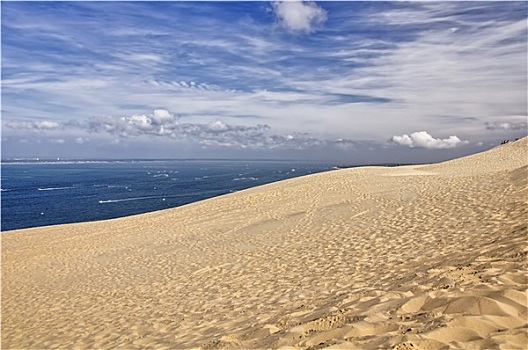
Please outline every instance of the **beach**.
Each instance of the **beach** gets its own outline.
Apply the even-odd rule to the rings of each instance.
[[[474,155],[437,164],[393,167],[365,167],[336,170],[273,183],[176,208],[117,219],[2,232],[2,349],[103,348],[144,349],[262,349],[266,348],[337,349],[527,349],[527,297],[528,138],[523,138]]]

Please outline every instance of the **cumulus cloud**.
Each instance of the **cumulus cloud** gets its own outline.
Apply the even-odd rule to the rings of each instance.
[[[301,150],[316,147],[331,146],[336,143],[332,140],[326,140],[317,138],[305,133],[290,133],[282,135],[272,133],[270,125],[265,124],[249,125],[234,125],[218,120],[207,123],[189,123],[181,122],[179,117],[165,109],[157,109],[149,114],[136,114],[129,116],[103,116],[93,117],[84,122],[74,120],[62,123],[48,124],[46,131],[42,124],[14,121],[5,122],[4,126],[9,129],[37,131],[50,133],[56,143],[58,132],[69,131],[78,136],[72,140],[79,145],[90,141],[90,135],[111,135],[120,139],[127,139],[131,140],[138,137],[159,137],[206,147],[224,147],[236,149],[244,149],[263,150],[280,149]],[[340,140],[340,143],[353,143],[348,140]]]
[[[218,120],[210,123],[181,123],[177,117],[166,110],[162,110],[158,109],[152,114],[135,115],[123,117],[114,117],[110,116],[102,117],[95,117],[90,119],[86,127],[89,132],[97,133],[104,132],[126,138],[145,135],[157,136],[189,141],[203,145],[216,145],[240,147],[248,147],[252,143],[259,144],[258,140],[263,138],[266,131],[271,128],[267,125],[246,126],[240,125],[230,125]]]
[[[170,135],[175,128],[179,125],[179,118],[165,109],[155,109],[152,114],[137,114],[130,116],[119,117],[105,116],[94,117],[90,119],[85,127],[92,132],[105,132],[125,137],[144,134],[161,135]]]
[[[63,135],[65,131],[74,136],[68,142],[79,144],[86,144],[96,137],[109,134],[114,140],[127,140],[131,141],[137,138],[161,138],[203,147],[217,147],[234,149],[263,150],[303,150],[328,148],[346,151],[355,149],[362,142],[339,138],[318,138],[308,133],[298,132],[290,132],[282,134],[274,133],[269,125],[265,124],[247,125],[231,124],[221,120],[217,120],[206,123],[199,123],[183,122],[178,116],[166,109],[155,109],[152,113],[142,114],[135,114],[128,116],[101,116],[93,117],[85,121],[72,120],[63,122],[41,121],[36,122],[14,121],[4,121],[4,127],[8,129],[46,133],[51,137],[54,143],[64,143]],[[397,144],[413,148],[436,149],[447,149],[468,143],[454,136],[443,139],[433,137],[425,131],[419,131],[409,135],[393,136],[392,141]],[[520,127],[511,123],[503,123],[495,127],[506,128]]]
[[[153,113],[152,119],[155,123],[159,123],[160,124],[165,122],[174,120],[175,116],[165,109],[155,109]]]
[[[59,127],[59,123],[52,121],[39,121],[35,122],[36,127],[40,129],[55,129]]]
[[[208,147],[224,147],[240,149],[275,149],[279,148],[290,149],[304,149],[322,145],[326,142],[302,133],[283,135],[276,135],[271,133],[271,126],[264,124],[258,124],[253,126],[229,124],[219,120],[207,123],[184,123],[172,118],[167,118],[162,122],[154,122],[152,115],[133,115],[135,116],[117,118],[113,117],[107,117],[93,118],[89,123],[89,132],[106,132],[124,138],[128,138],[140,136],[152,136],[163,137]]]
[[[315,31],[323,25],[327,18],[326,11],[313,2],[305,1],[283,1],[273,3],[273,7],[278,21],[285,28],[293,32],[301,32],[310,33]]]
[[[460,145],[468,143],[466,141],[462,141],[456,136],[449,136],[449,138],[443,139],[435,139],[429,134],[425,131],[421,131],[419,132],[415,132],[409,135],[405,134],[400,136],[393,136],[392,141],[400,145],[407,146],[412,148],[417,147],[417,148],[438,149],[443,149],[454,148]]]

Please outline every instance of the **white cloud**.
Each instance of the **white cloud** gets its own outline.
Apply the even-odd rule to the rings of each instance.
[[[486,125],[486,129],[491,130],[500,130],[504,131],[517,130],[527,130],[527,123],[525,122],[487,122]]]
[[[467,143],[467,141],[462,141],[456,136],[449,136],[449,138],[443,139],[435,139],[429,134],[425,131],[421,131],[419,132],[415,132],[410,135],[405,134],[401,136],[393,136],[392,141],[398,144],[409,147],[414,148],[414,147],[432,149],[441,149],[454,148],[458,146]]]
[[[58,138],[56,139],[51,139],[50,142],[56,144],[63,144],[67,141],[64,139]]]
[[[220,121],[216,121],[209,124],[209,126],[210,130],[215,131],[224,131],[228,129],[228,126],[224,123]]]
[[[7,127],[14,129],[24,129],[45,130],[49,130],[56,129],[60,127],[60,124],[57,122],[45,120],[43,121],[26,122],[22,121],[11,121],[6,124]]]
[[[151,61],[158,62],[162,62],[165,60],[161,56],[149,53],[132,53],[128,54],[121,54],[115,55],[123,59],[128,61],[142,63]]]
[[[310,33],[315,31],[323,25],[326,20],[326,11],[313,2],[295,1],[284,1],[282,2],[277,2],[273,3],[275,13],[280,24],[287,29],[294,32],[301,32]]]
[[[34,124],[40,129],[55,129],[59,127],[59,123],[51,121],[38,121]]]
[[[158,124],[162,124],[169,121],[173,121],[175,119],[174,115],[170,113],[167,109],[155,109],[152,118],[153,121]]]
[[[124,117],[123,120],[131,125],[140,129],[148,129],[150,128],[152,124],[152,119],[144,115],[134,115],[128,118]]]
[[[302,150],[325,147],[334,147],[343,148],[344,144],[354,145],[352,140],[341,139],[337,142],[333,139],[319,138],[306,133],[273,133],[270,126],[265,124],[249,125],[235,125],[219,120],[203,123],[180,122],[174,114],[165,109],[156,109],[150,114],[136,114],[129,116],[106,116],[94,117],[85,122],[75,120],[56,124],[56,128],[49,128],[45,130],[35,123],[12,121],[5,121],[4,126],[7,130],[36,131],[48,134],[51,143],[60,144],[67,142],[62,136],[66,132],[73,137],[67,140],[79,144],[87,144],[91,139],[106,135],[117,136],[117,140],[133,140],[159,137],[176,142],[183,142],[204,147],[219,147],[235,149],[270,150],[274,149],[295,150]]]

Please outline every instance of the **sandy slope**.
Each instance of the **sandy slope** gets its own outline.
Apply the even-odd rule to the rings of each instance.
[[[2,233],[2,348],[171,348],[277,348],[282,347],[352,349],[492,349],[527,349],[527,185],[528,143],[526,138],[477,155],[433,165],[391,168],[371,167],[340,170],[280,182],[165,211],[108,221],[58,226]]]

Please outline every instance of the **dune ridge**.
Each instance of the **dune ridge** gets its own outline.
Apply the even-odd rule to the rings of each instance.
[[[287,180],[164,211],[113,220],[2,232],[2,349],[92,348],[163,349],[188,348],[213,349],[269,348],[338,349],[527,349],[527,290],[528,138],[524,138],[479,154],[437,164],[415,166],[350,168]]]

